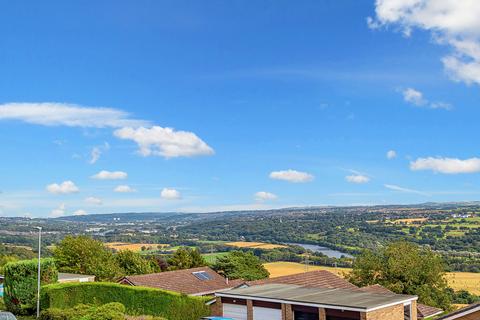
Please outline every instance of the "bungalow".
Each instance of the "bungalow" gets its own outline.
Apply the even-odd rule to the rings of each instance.
[[[283,276],[254,281],[250,281],[243,284],[243,287],[257,285],[269,284],[273,283],[278,284],[289,284],[310,287],[321,288],[347,289],[386,295],[396,295],[395,293],[380,285],[375,285],[359,288],[346,280],[328,271],[322,270],[317,270],[304,273]],[[441,309],[417,303],[417,318],[418,320],[431,318],[442,313]]]
[[[475,303],[477,304],[473,304],[449,314],[439,318],[436,320],[476,320],[480,319],[480,303]]]
[[[368,292],[352,289],[318,288],[284,284],[267,284],[234,289],[216,292],[218,309],[223,313],[217,315],[231,318],[235,320],[355,320],[408,320],[417,319],[417,310],[416,306],[417,296],[407,295],[389,295]]]

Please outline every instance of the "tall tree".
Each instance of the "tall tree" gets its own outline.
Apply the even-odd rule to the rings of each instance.
[[[122,271],[117,264],[111,251],[106,248],[102,242],[83,236],[75,237],[71,236],[67,236],[54,248],[54,255],[59,271],[83,274],[95,275],[97,280],[101,281],[108,280],[113,280],[122,275]]]
[[[420,302],[447,310],[450,309],[451,301],[446,279],[445,280],[444,266],[441,257],[437,255],[429,249],[420,248],[417,244],[402,241],[393,243],[386,247],[376,251],[366,251],[355,260],[352,271],[349,276],[349,280],[353,283],[359,286],[365,286],[375,284],[379,284],[387,288],[396,293],[418,295]]]
[[[218,272],[231,279],[255,280],[267,278],[269,273],[262,264],[259,258],[255,256],[250,252],[232,251],[226,255],[218,258],[213,267]]]
[[[154,270],[150,261],[138,253],[134,252],[130,250],[124,250],[114,255],[115,260],[118,265],[122,270],[124,275],[135,275],[153,273]]]
[[[176,251],[168,261],[169,266],[170,265],[169,269],[171,270],[186,269],[199,267],[207,265],[205,260],[200,253],[198,249],[193,249],[186,247],[181,247]]]

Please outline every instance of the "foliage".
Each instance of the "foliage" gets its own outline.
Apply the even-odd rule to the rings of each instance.
[[[54,257],[58,267],[61,272],[66,272],[90,275],[95,275],[97,280],[101,281],[108,280],[112,280],[122,275],[122,270],[117,264],[111,251],[106,248],[102,242],[83,236],[75,237],[71,236],[67,236],[54,248]]]
[[[395,242],[384,248],[376,251],[367,251],[356,259],[353,266],[353,270],[349,276],[349,280],[353,283],[359,286],[363,286],[379,284],[397,293],[406,294],[418,295],[421,303],[441,308],[449,311],[451,302],[446,280],[444,277],[444,266],[440,257],[428,249],[422,249],[417,245],[406,242]]]
[[[208,264],[203,257],[198,249],[193,249],[186,247],[181,247],[174,253],[170,259],[168,259],[168,264],[170,265],[169,269],[171,270],[186,269],[200,267],[205,266]]]
[[[112,283],[91,282],[89,283],[74,283],[56,284],[45,286],[42,290],[41,303],[42,309],[53,308],[67,309],[79,304],[86,303],[91,303],[98,305],[114,302],[122,303],[126,309],[126,313],[130,315],[148,315],[165,317],[170,320],[196,320],[209,314],[209,307],[205,305],[206,298],[200,297],[192,297],[172,292],[150,288],[123,285]]]
[[[72,308],[63,309],[55,308],[50,308],[42,311],[40,319],[43,320],[125,320],[125,307],[121,303],[114,302],[98,306],[80,304]]]
[[[15,314],[24,315],[32,314],[36,309],[38,266],[38,260],[25,260],[6,264],[4,268],[5,273],[4,294],[4,298],[5,304],[8,310]],[[43,285],[56,282],[58,278],[58,274],[53,259],[43,259],[41,262],[41,284]]]
[[[155,272],[150,261],[139,254],[130,250],[123,250],[114,255],[114,257],[117,264],[122,270],[123,275],[133,275],[146,274]]]
[[[255,256],[250,252],[232,251],[226,255],[218,258],[214,265],[212,267],[218,272],[224,275],[230,279],[234,279],[255,280],[267,278],[269,273],[262,264],[259,258]]]
[[[480,297],[469,292],[465,290],[454,291],[453,289],[449,289],[452,298],[452,302],[455,304],[471,304],[476,303],[480,301]]]

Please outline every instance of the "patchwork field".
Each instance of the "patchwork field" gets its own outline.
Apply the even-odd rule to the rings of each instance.
[[[288,246],[276,244],[272,244],[260,242],[253,242],[239,241],[237,242],[231,242],[225,243],[225,245],[240,248],[262,249],[272,249],[281,248],[285,248]]]
[[[456,272],[451,272],[446,274],[449,286],[456,290],[467,290],[473,294],[480,295],[480,273]],[[276,277],[286,275],[301,273],[305,272],[305,265],[303,264],[291,262],[274,262],[264,264],[265,268],[269,271],[271,277]],[[309,266],[307,271],[320,270],[326,270],[343,277],[352,270],[348,268],[337,268],[321,266]]]
[[[166,244],[154,244],[142,243],[136,244],[130,243],[116,242],[112,242],[110,243],[105,243],[105,246],[109,248],[113,249],[117,251],[126,250],[130,250],[136,252],[142,251],[142,248],[149,250],[160,248],[168,247],[168,245]]]
[[[428,220],[428,218],[411,218],[407,219],[399,219],[391,221],[391,223],[398,224],[405,224],[420,223],[424,222]]]

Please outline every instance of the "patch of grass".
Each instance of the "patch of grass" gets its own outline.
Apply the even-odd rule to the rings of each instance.
[[[217,253],[204,254],[202,255],[208,264],[214,264],[218,258],[224,256],[228,254],[228,252],[215,252]]]

